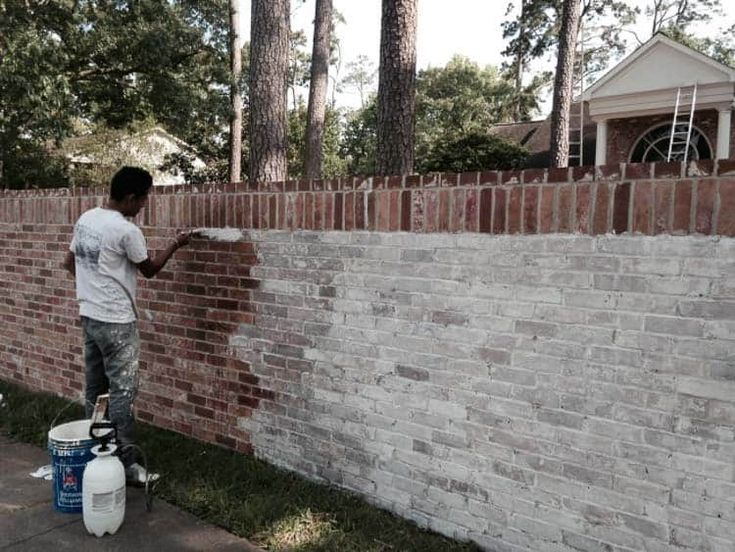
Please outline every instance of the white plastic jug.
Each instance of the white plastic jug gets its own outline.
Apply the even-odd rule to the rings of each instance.
[[[125,512],[126,490],[125,472],[123,465],[117,456],[112,456],[117,447],[113,445],[99,445],[92,448],[92,453],[97,457],[87,464],[83,474],[82,487],[83,491],[82,510],[84,524],[88,532],[100,537],[106,533],[115,534],[123,522]]]

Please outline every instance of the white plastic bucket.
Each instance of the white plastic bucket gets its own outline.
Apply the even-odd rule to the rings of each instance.
[[[91,450],[97,442],[89,436],[91,421],[87,419],[74,421],[59,425],[51,429],[48,434],[48,445],[53,471],[53,499],[54,507],[57,511],[69,513],[82,513],[83,494],[82,489],[82,480],[85,467],[94,457]]]

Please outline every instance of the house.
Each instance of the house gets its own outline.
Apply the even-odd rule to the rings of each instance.
[[[490,133],[525,147],[531,153],[525,162],[525,168],[544,168],[550,165],[551,117],[545,119],[527,122],[498,124],[490,128]],[[576,101],[571,104],[570,112],[579,113],[580,107],[584,107],[584,142],[582,152],[584,165],[595,165],[595,124],[589,118],[588,104],[584,103],[580,106],[580,102]]]
[[[688,120],[690,100],[683,97],[692,92],[696,83],[696,97],[686,158],[690,160],[730,158],[735,137],[732,121],[732,112],[735,99],[735,69],[658,33],[629,55],[586,90],[581,98],[584,117],[583,164],[596,165],[625,162],[646,162],[667,160],[677,97],[680,92],[679,111]],[[490,131],[527,146],[532,154],[527,163],[527,167],[547,167],[550,136],[550,118],[543,121],[496,126]],[[671,160],[683,160],[683,146],[678,154],[675,147]],[[580,106],[578,97],[570,110],[578,114]],[[524,127],[526,134],[506,127]],[[523,141],[513,139],[523,133]],[[580,163],[570,158],[571,164]]]
[[[203,160],[197,156],[192,147],[160,127],[152,127],[138,132],[120,131],[115,130],[88,134],[70,138],[63,142],[57,153],[63,155],[69,162],[71,176],[82,183],[106,184],[117,169],[124,165],[133,165],[145,168],[153,175],[154,185],[159,186],[182,184],[185,179],[183,173],[175,167],[165,167],[170,155],[182,155],[187,157],[195,170],[202,169],[206,166]]]

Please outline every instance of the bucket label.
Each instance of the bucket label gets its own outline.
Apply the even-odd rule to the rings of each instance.
[[[94,458],[91,449],[94,444],[93,439],[81,444],[73,446],[50,442],[49,448],[53,469],[53,495],[54,505],[57,510],[70,513],[82,513],[83,474],[86,464]]]
[[[79,480],[71,466],[64,466],[64,471],[62,477],[62,489],[66,492],[79,492]]]
[[[55,498],[57,506],[69,508],[80,508],[82,503],[82,483],[81,474],[85,465],[68,465],[54,465],[56,473],[54,478],[55,488]]]

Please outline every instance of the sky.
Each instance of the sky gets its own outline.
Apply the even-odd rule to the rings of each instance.
[[[444,66],[456,53],[465,56],[482,66],[489,65],[499,65],[504,61],[501,53],[505,47],[500,24],[507,18],[505,14],[510,0],[418,0],[417,47],[417,70],[428,67]],[[342,57],[342,77],[345,65],[360,55],[367,55],[377,68],[379,56],[381,0],[333,0],[334,8],[344,16],[346,22],[337,27]],[[292,11],[291,22],[292,29],[304,29],[310,42],[313,30],[315,0],[291,0]],[[722,0],[725,16],[711,23],[715,29],[726,28],[735,23],[735,2],[731,0]],[[243,40],[249,40],[251,0],[241,0],[241,23]],[[358,107],[360,103],[359,95],[355,92],[337,94],[337,104],[344,107]],[[649,37],[650,22],[642,13],[636,26],[632,30],[642,37]],[[548,58],[540,60],[534,69],[553,70],[554,61]],[[629,4],[643,8],[653,0],[629,0]],[[638,44],[631,34],[627,46],[631,52]],[[541,113],[550,111],[550,101],[545,101]],[[515,0],[516,12],[520,1]]]

